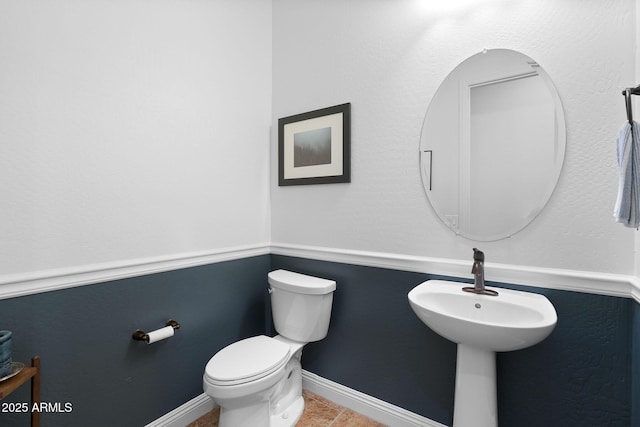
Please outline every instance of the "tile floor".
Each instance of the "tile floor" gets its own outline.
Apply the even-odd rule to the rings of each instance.
[[[351,410],[340,406],[330,401],[312,393],[304,390],[303,395],[305,402],[305,408],[302,416],[295,427],[386,427],[383,425]],[[219,408],[217,408],[187,426],[188,427],[218,427]]]

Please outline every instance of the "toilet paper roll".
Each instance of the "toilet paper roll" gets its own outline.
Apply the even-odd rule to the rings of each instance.
[[[149,344],[174,336],[174,329],[171,325],[163,328],[149,332],[147,334],[149,338],[148,344]]]

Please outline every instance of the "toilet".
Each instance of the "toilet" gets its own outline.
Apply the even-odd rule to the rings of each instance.
[[[335,281],[305,275],[285,270],[277,270],[268,273],[268,279],[274,325],[278,335],[274,337],[260,335],[235,342],[216,353],[207,363],[203,377],[203,389],[220,407],[219,427],[293,427],[303,412],[301,361],[302,349],[307,342],[320,341],[327,335],[330,319]]]

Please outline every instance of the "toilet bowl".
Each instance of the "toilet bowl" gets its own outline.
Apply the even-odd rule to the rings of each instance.
[[[207,363],[203,377],[203,390],[221,407],[219,427],[293,427],[300,417],[304,408],[302,396],[301,353],[306,343],[323,339],[328,331],[333,295],[336,285],[333,281],[282,270],[277,270],[269,273],[268,278],[274,324],[279,335],[272,338],[262,335],[249,338],[233,343],[216,353]]]

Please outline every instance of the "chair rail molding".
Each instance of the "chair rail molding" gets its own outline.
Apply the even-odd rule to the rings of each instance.
[[[488,273],[487,281],[535,287],[596,294],[632,298],[640,304],[640,279],[625,275],[595,272],[514,265],[487,262],[484,267]],[[271,254],[312,259],[349,264],[456,277],[470,277],[470,262],[452,259],[426,257],[354,250],[276,243],[271,243]]]
[[[87,285],[179,269],[268,254],[296,257],[348,264],[455,277],[469,277],[469,261],[357,250],[277,243],[259,243],[251,245],[224,248],[207,251],[138,259],[33,272],[0,276],[0,299],[5,299],[61,289]],[[485,267],[490,272],[489,281],[536,287],[631,298],[640,304],[640,278],[626,275],[492,263],[486,263]]]
[[[270,253],[269,243],[258,244],[218,249],[208,251],[178,254],[167,256],[128,260],[117,262],[88,265],[20,274],[0,276],[0,300],[32,294],[99,283],[109,281],[185,268],[268,254]]]

